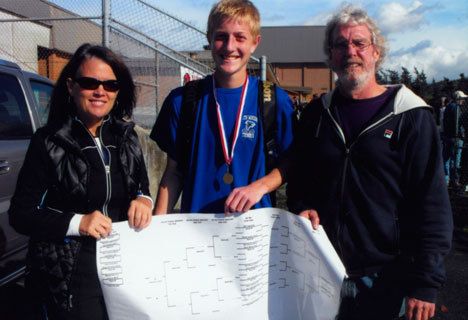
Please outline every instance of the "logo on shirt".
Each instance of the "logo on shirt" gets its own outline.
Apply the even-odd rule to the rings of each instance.
[[[393,135],[393,131],[389,129],[386,129],[384,133],[384,137],[388,139],[391,139],[392,135]]]
[[[252,139],[252,141],[255,137],[255,128],[257,125],[258,119],[256,116],[252,115],[244,115],[242,118],[242,125],[241,133],[243,138]]]

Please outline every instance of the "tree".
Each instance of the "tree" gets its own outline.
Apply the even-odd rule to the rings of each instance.
[[[444,96],[444,93],[442,91],[441,81],[436,83],[434,77],[430,86],[431,90],[431,99],[437,99],[443,96]]]
[[[397,71],[391,70],[392,69],[387,69],[388,78],[388,82],[391,84],[398,84],[400,79],[400,77]]]
[[[400,82],[409,88],[412,88],[412,78],[410,73],[408,69],[404,67],[402,67],[402,72],[400,78]]]
[[[467,91],[468,93],[468,81],[465,77],[464,73],[460,73],[460,77],[458,81],[458,85],[457,86],[459,90],[461,90],[466,93]]]
[[[420,71],[415,67],[414,68],[415,78],[413,82],[412,83],[412,87],[416,94],[417,94],[426,100],[429,100],[431,95],[429,91],[428,90],[427,78],[424,72],[424,70]]]
[[[452,98],[454,90],[454,86],[453,81],[449,80],[448,78],[444,77],[442,82],[441,87],[442,94],[450,98]]]
[[[377,73],[376,74],[376,79],[379,84],[388,84],[389,82],[388,75],[389,74],[384,71],[385,70],[379,69]]]
[[[385,82],[385,80],[383,76],[382,77],[382,73],[381,70],[378,70],[375,75],[377,83],[382,84],[386,83]]]

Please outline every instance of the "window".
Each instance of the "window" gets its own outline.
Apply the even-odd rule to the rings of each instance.
[[[32,128],[31,121],[24,95],[17,78],[11,75],[0,73],[0,140],[27,139],[32,135]]]
[[[49,84],[39,81],[31,79],[30,82],[32,89],[34,98],[38,109],[37,111],[39,118],[40,126],[44,126],[47,121],[49,110],[49,102],[52,94],[53,86]]]

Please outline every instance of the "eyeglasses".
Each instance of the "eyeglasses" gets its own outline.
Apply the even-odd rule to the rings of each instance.
[[[80,77],[73,80],[83,89],[89,90],[93,90],[97,89],[101,84],[105,90],[109,92],[115,92],[119,90],[120,89],[120,85],[118,81],[119,80],[109,80],[101,81],[97,79],[90,77]]]
[[[342,52],[347,50],[350,45],[356,50],[360,52],[361,52],[365,50],[370,46],[374,44],[373,43],[366,40],[360,39],[357,39],[353,40],[349,41],[351,42],[345,41],[339,41],[332,44],[331,49],[334,50],[340,51]]]

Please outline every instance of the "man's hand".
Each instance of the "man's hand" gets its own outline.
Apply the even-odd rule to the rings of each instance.
[[[253,183],[247,186],[236,188],[232,191],[226,200],[224,208],[225,208],[225,214],[227,215],[231,213],[240,212],[245,212],[251,209],[251,207],[261,200],[261,199],[268,191],[267,187],[259,183]]]
[[[131,201],[128,211],[128,218],[129,224],[131,228],[141,229],[146,228],[150,224],[152,217],[152,207],[151,209],[152,204],[150,200],[144,197],[137,197],[136,199]]]
[[[94,237],[95,239],[99,240],[99,239],[107,237],[110,233],[112,229],[112,222],[110,218],[106,216],[101,212],[96,210],[91,213],[87,214],[82,217],[79,227],[79,231],[81,235]]]
[[[317,211],[313,209],[308,209],[310,210],[305,210],[300,213],[299,212],[299,216],[306,218],[310,220],[313,228],[315,230],[318,228],[320,221]]]
[[[406,313],[406,318],[409,320],[426,320],[432,318],[435,314],[435,304],[428,302],[416,299],[417,298],[407,298]]]

